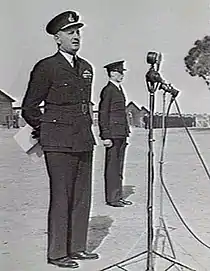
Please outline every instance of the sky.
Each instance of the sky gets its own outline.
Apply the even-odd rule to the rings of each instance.
[[[139,107],[144,106],[148,107],[149,94],[145,82],[145,75],[150,66],[145,62],[148,51],[162,52],[163,60],[161,64],[161,76],[180,91],[177,101],[183,113],[210,113],[210,92],[202,79],[192,77],[185,71],[184,58],[197,39],[201,39],[206,35],[210,35],[210,1],[188,0],[161,0],[157,1],[151,0],[88,0],[58,0],[35,0],[1,0],[0,19],[1,48],[0,53],[0,88],[19,101],[14,105],[19,105],[26,90],[30,72],[37,61],[56,52],[56,46],[52,37],[45,32],[45,26],[55,15],[67,10],[74,10],[78,12],[86,26],[82,29],[82,45],[79,54],[90,62],[94,68],[94,80],[92,100],[97,106],[101,89],[107,82],[107,76],[103,66],[108,63],[119,60],[125,60],[127,70],[123,84],[126,94],[127,102],[134,101]],[[162,112],[162,91],[157,91],[155,105],[155,111]]]

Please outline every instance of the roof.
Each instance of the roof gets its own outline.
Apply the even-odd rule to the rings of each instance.
[[[146,111],[148,114],[150,112],[146,107],[142,106],[141,109],[142,110]]]
[[[6,98],[12,102],[13,102],[17,101],[4,91],[0,89],[0,95],[2,95],[6,97]]]
[[[130,101],[126,107],[127,107],[127,108],[131,106],[132,105],[137,109],[140,111],[141,110],[132,100],[131,103]]]
[[[147,112],[148,114],[149,112],[149,111],[146,107],[142,106],[140,109],[132,100],[131,103],[130,101],[126,107],[127,107],[127,108],[131,106],[132,104],[138,111],[142,111],[143,110]]]

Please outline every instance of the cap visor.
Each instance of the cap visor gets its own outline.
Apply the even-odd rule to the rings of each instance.
[[[61,28],[60,30],[63,30],[67,28],[76,27],[80,28],[84,26],[84,25],[85,24],[76,22],[74,23],[70,23]]]
[[[126,69],[110,69],[110,71],[114,71],[121,72],[128,70]]]

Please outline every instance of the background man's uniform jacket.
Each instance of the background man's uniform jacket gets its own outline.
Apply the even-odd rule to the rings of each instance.
[[[125,97],[122,91],[115,85],[111,82],[107,82],[109,83],[102,89],[101,94],[101,99],[99,105],[99,122],[100,136],[102,140],[106,139],[119,138],[125,138],[129,136],[129,128],[126,113]]]
[[[89,111],[91,97],[91,88],[93,73],[91,65],[85,60],[77,56],[77,67],[73,68],[63,56],[58,51],[56,54],[42,60],[37,63],[31,73],[27,91],[22,104],[22,116],[31,127],[41,126],[40,143],[43,147],[43,150],[63,151],[76,152],[92,150],[95,143],[94,137],[91,129],[92,121]],[[41,112],[38,106],[43,100],[45,104],[44,114]]]

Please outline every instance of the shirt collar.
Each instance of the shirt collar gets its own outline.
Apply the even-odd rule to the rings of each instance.
[[[112,79],[108,80],[112,83],[118,88],[120,87],[120,84],[119,83],[112,80]]]
[[[73,55],[70,54],[62,51],[60,49],[59,51],[71,65],[72,67],[73,65]]]

